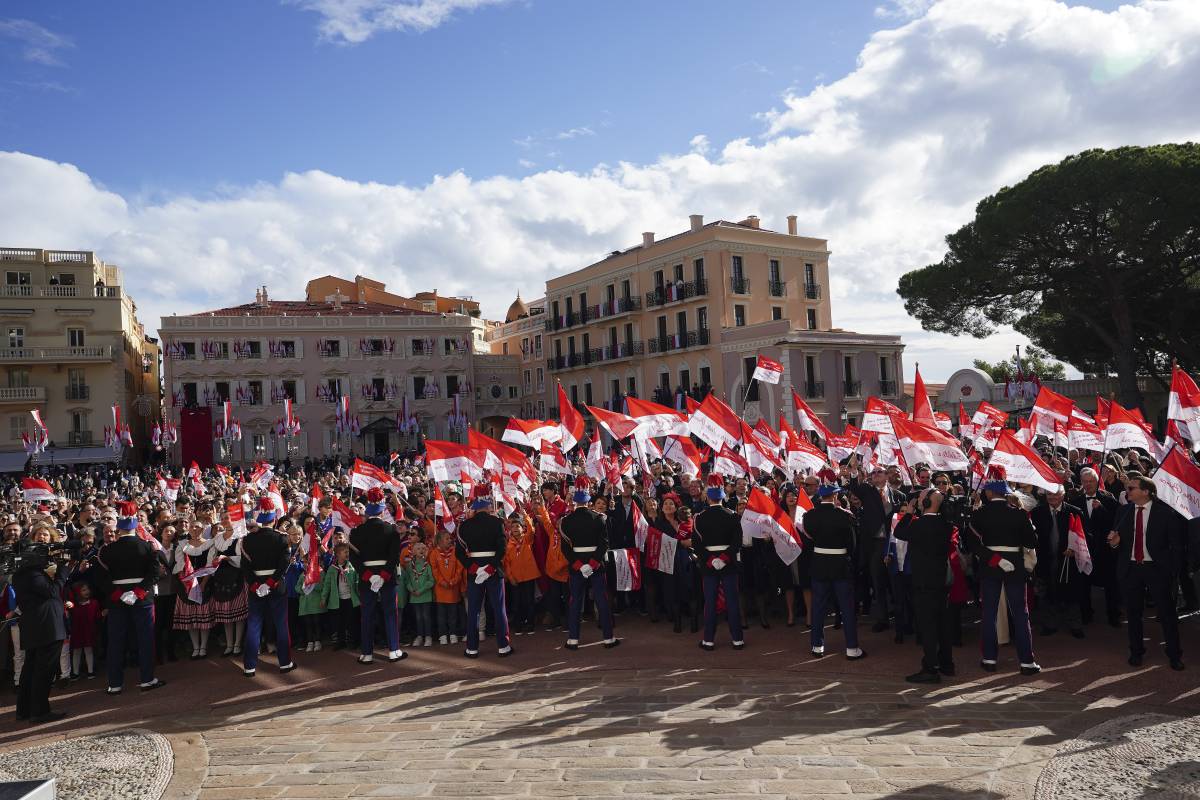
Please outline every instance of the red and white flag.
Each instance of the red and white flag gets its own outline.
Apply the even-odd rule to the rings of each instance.
[[[583,418],[570,402],[560,382],[557,389],[561,435],[559,445],[564,453],[569,453],[584,436],[585,427]]]
[[[1104,434],[1100,427],[1094,423],[1090,423],[1080,418],[1073,416],[1066,426],[1066,430],[1069,449],[1086,450],[1096,452],[1103,452],[1105,448],[1104,439]]]
[[[177,478],[166,478],[162,489],[164,496],[169,502],[173,504],[177,501],[179,493],[182,487],[182,480]]]
[[[557,423],[539,420],[524,420],[516,418],[510,418],[507,426],[501,437],[502,441],[531,448],[540,451],[542,442],[556,442],[560,440],[562,435],[561,429]]]
[[[992,427],[1004,428],[1007,423],[1008,414],[984,400],[976,409],[972,417],[972,421],[977,427],[977,432],[983,432]]]
[[[744,452],[746,461],[752,469],[757,469],[768,474],[777,469],[783,471],[785,465],[778,455],[777,450],[765,446],[752,432],[744,438]]]
[[[231,538],[236,538],[247,534],[247,530],[244,506],[239,502],[235,501],[227,503],[226,507],[226,511],[230,521],[231,533]]]
[[[893,418],[891,421],[905,461],[909,464],[924,463],[932,469],[949,470],[966,470],[969,466],[969,461],[955,438],[938,428],[900,418]]]
[[[1191,440],[1193,449],[1200,451],[1200,388],[1192,378],[1175,364],[1172,371],[1172,380],[1168,400],[1167,419],[1177,421],[1180,433]]]
[[[803,543],[796,529],[794,520],[764,491],[756,487],[751,490],[741,521],[742,531],[748,536],[768,539],[772,542],[779,557],[784,563],[789,565],[799,556],[803,549]]]
[[[324,496],[324,493],[319,484],[314,483],[311,490],[310,499],[310,510],[313,515],[317,515],[319,510],[319,505]]]
[[[334,525],[348,531],[352,530],[363,523],[364,518],[356,513],[345,505],[336,495],[332,500],[332,514]]]
[[[1033,410],[1050,419],[1065,423],[1070,419],[1074,402],[1068,398],[1049,389],[1042,385],[1033,406]]]
[[[860,441],[858,435],[830,435],[827,439],[827,450],[830,462],[838,463],[850,457],[854,452]]]
[[[826,453],[811,443],[806,437],[789,437],[786,451],[787,457],[787,471],[792,474],[803,473],[807,471],[816,472],[828,465]]]
[[[609,550],[614,564],[615,580],[614,591],[638,591],[641,587],[641,571],[638,550],[631,548]]]
[[[781,436],[773,430],[765,418],[760,418],[753,428],[753,435],[762,446],[775,451],[782,449],[783,445]]]
[[[610,411],[603,408],[585,405],[584,408],[590,412],[602,428],[615,440],[622,441],[635,433],[639,427],[639,422],[631,417],[619,412]]]
[[[273,478],[273,470],[270,465],[264,462],[255,466],[247,482],[251,485],[255,486],[261,490],[266,488]]]
[[[41,502],[54,501],[58,499],[53,489],[49,483],[43,479],[26,477],[21,479],[21,484],[23,499],[27,502],[37,503]]]
[[[202,473],[196,461],[192,461],[187,471],[187,476],[191,483],[192,488],[198,497],[205,496],[205,489],[202,477]]]
[[[584,464],[586,475],[596,481],[603,481],[607,479],[607,462],[604,455],[602,442],[597,434],[587,447]]]
[[[644,556],[644,567],[649,570],[653,570],[667,574],[674,574],[674,561],[678,546],[678,540],[673,536],[650,526],[646,534],[643,550]]]
[[[864,411],[861,430],[885,433],[892,433],[893,428],[892,421],[896,419],[908,420],[908,414],[898,407],[892,404],[873,396],[868,398]]]
[[[441,520],[443,527],[452,534],[457,526],[441,491],[440,484],[434,483],[434,513],[435,519]]]
[[[271,501],[276,513],[281,516],[287,513],[287,509],[278,486],[276,482],[272,481],[269,485],[267,490],[266,495]]]
[[[958,418],[959,436],[963,438],[974,439],[978,428],[966,414],[961,400],[958,405]]]
[[[1140,414],[1125,408],[1116,402],[1112,402],[1109,411],[1108,424],[1105,431],[1105,442],[1108,450],[1128,448],[1139,448],[1153,454],[1160,451],[1159,444],[1141,418]]]
[[[539,471],[544,474],[551,473],[566,475],[572,475],[573,473],[564,454],[550,441],[543,439],[540,443],[540,450]]]
[[[1200,517],[1200,467],[1191,461],[1181,446],[1174,446],[1166,456],[1153,476],[1157,489],[1157,496],[1189,520]]]
[[[698,450],[689,437],[683,436],[668,436],[663,449],[663,458],[680,466],[682,472],[690,477],[694,478],[700,475],[702,458]]]
[[[688,436],[688,419],[686,415],[660,404],[628,396],[625,403],[628,416],[638,422],[638,429],[636,433],[639,437]]]
[[[378,487],[382,489],[398,490],[399,479],[382,469],[374,465],[356,458],[351,471],[351,483],[352,489],[358,489],[364,491]]]
[[[816,432],[824,441],[829,442],[830,432],[817,415],[793,389],[792,393],[793,405],[796,420],[795,424],[799,429],[810,432]]]
[[[716,450],[738,446],[742,440],[741,432],[742,421],[734,411],[712,392],[704,398],[699,407],[689,418],[689,432]]]
[[[712,472],[735,478],[751,476],[751,468],[747,460],[742,456],[726,446],[720,450],[714,462]]]
[[[464,472],[476,480],[482,477],[485,453],[477,449],[449,441],[425,440],[426,451],[427,471],[432,480],[441,483],[458,480]]]
[[[1077,567],[1080,573],[1090,575],[1093,569],[1093,562],[1087,542],[1080,515],[1072,513],[1069,519],[1069,547],[1073,552]]]
[[[928,396],[924,382],[919,371],[919,364],[915,372],[913,402],[912,421],[931,427],[937,427],[935,416]]]
[[[761,355],[757,357],[756,367],[752,375],[752,380],[757,380],[761,382],[776,385],[780,382],[783,371],[783,365],[779,362],[767,358]]]
[[[1058,476],[1031,447],[1019,441],[1011,430],[1005,429],[1001,434],[988,463],[989,474],[993,467],[1002,467],[1007,480],[1037,486],[1051,493],[1061,492],[1063,488]]]
[[[953,431],[953,421],[948,415],[941,412],[934,412],[934,418],[936,427],[948,432]]]

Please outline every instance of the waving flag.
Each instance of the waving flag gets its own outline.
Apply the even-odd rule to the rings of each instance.
[[[261,490],[266,488],[273,478],[273,470],[270,465],[263,463],[259,463],[254,468],[247,482],[249,484],[255,486]]]
[[[898,407],[873,396],[868,398],[865,408],[862,423],[862,430],[886,433],[892,433],[893,428],[892,421],[896,419],[908,420],[908,414]]]
[[[641,587],[641,570],[637,550],[630,548],[609,550],[614,565],[615,579],[614,591],[638,591]]]
[[[752,429],[754,438],[763,446],[777,451],[783,447],[782,437],[773,430],[765,418],[760,418]]]
[[[1070,449],[1087,450],[1097,452],[1105,451],[1104,432],[1094,423],[1090,423],[1080,418],[1073,416],[1066,426],[1067,444]]]
[[[314,518],[309,518],[305,528],[303,541],[305,545],[303,549],[306,556],[305,569],[302,591],[307,595],[312,593],[320,583],[322,578],[320,562],[320,540]]]
[[[740,445],[742,441],[741,429],[742,421],[728,405],[711,393],[705,397],[700,406],[691,416],[689,422],[689,432],[715,449],[730,448]]]
[[[1128,448],[1139,448],[1153,454],[1160,450],[1158,442],[1149,431],[1140,414],[1125,408],[1116,402],[1112,402],[1109,411],[1108,425],[1105,431],[1105,440],[1108,450]]]
[[[351,488],[365,491],[376,487],[398,491],[399,479],[382,469],[360,459],[356,458],[351,471]]]
[[[796,420],[795,424],[798,429],[810,432],[816,432],[824,442],[829,442],[830,430],[823,424],[818,416],[794,390],[792,391],[793,407]]]
[[[784,464],[778,456],[777,451],[764,445],[752,433],[745,437],[743,451],[747,462],[752,469],[757,469],[769,474],[774,470],[784,471]]]
[[[1090,575],[1093,569],[1093,563],[1088,546],[1080,515],[1072,513],[1069,519],[1069,547],[1073,552],[1077,567],[1080,573]]]
[[[363,517],[357,514],[345,505],[336,495],[332,500],[332,517],[336,526],[348,531],[352,530],[363,523]]]
[[[478,449],[447,441],[425,440],[426,449],[427,471],[431,479],[437,482],[447,482],[458,479],[464,472],[475,479],[482,478],[485,453]]]
[[[1044,416],[1057,421],[1065,423],[1069,420],[1074,403],[1070,399],[1047,388],[1043,385],[1039,391],[1034,403],[1033,409],[1039,412]]]
[[[610,411],[597,407],[585,405],[584,408],[590,412],[602,428],[615,440],[622,441],[635,433],[639,427],[639,422],[631,417],[619,412]]]
[[[663,458],[680,466],[684,474],[694,478],[700,475],[702,458],[698,450],[690,438],[682,436],[668,436],[663,449]]]
[[[583,437],[585,428],[583,418],[570,402],[560,382],[557,389],[561,435],[559,445],[564,453],[569,453]]]
[[[827,451],[830,461],[834,463],[838,463],[850,457],[854,452],[859,443],[859,437],[856,435],[830,435],[827,439]]]
[[[313,515],[317,515],[318,513],[320,501],[324,498],[324,493],[319,484],[318,483],[314,483],[311,490],[310,497],[310,510]]]
[[[597,434],[587,447],[584,466],[586,475],[596,481],[603,481],[607,479],[607,462],[604,456],[603,446]]]
[[[226,512],[230,520],[231,538],[236,538],[247,534],[247,530],[245,514],[245,510],[243,506],[240,502],[234,501],[226,504]]]
[[[1190,376],[1176,365],[1173,365],[1172,378],[1168,400],[1167,418],[1178,422],[1181,433],[1191,440],[1194,449],[1200,451],[1200,388]]]
[[[58,499],[53,489],[49,483],[43,479],[26,477],[21,479],[21,484],[23,499],[27,502],[33,503],[55,501]]]
[[[966,414],[961,400],[958,405],[958,418],[959,436],[964,438],[971,439],[975,438],[977,427]]]
[[[892,423],[895,429],[895,434],[905,461],[909,464],[924,463],[933,469],[950,470],[966,470],[969,466],[969,462],[956,439],[938,428],[900,418],[893,418]]]
[[[935,416],[928,396],[924,382],[919,371],[919,365],[917,365],[915,372],[913,402],[912,421],[931,427],[937,427]]]
[[[553,473],[565,475],[572,475],[573,473],[564,454],[552,442],[543,439],[540,443],[540,449],[539,472],[544,473]]]
[[[164,497],[173,504],[177,501],[179,493],[182,487],[182,480],[177,478],[168,478],[164,480],[162,489]]]
[[[1166,455],[1154,477],[1158,498],[1165,502],[1189,520],[1200,517],[1200,468],[1190,460],[1183,449],[1177,445]]]
[[[688,436],[688,420],[686,415],[662,405],[633,397],[626,397],[627,415],[638,423],[636,435],[653,437],[666,436]],[[689,402],[689,413],[691,413]]]
[[[779,362],[774,361],[759,354],[757,358],[756,367],[752,375],[752,380],[757,380],[761,382],[775,385],[779,383],[783,372],[783,365]]]
[[[807,471],[816,472],[822,469],[828,465],[827,454],[803,437],[789,437],[787,448],[787,469],[791,474],[803,473]]]
[[[510,418],[507,426],[501,437],[501,441],[530,448],[540,451],[542,442],[547,441],[552,443],[561,440],[562,432],[557,423],[538,420],[524,420],[515,418]]]
[[[736,478],[743,477],[749,477],[751,473],[751,467],[744,457],[725,446],[720,450],[714,463],[712,472]]]
[[[769,539],[773,544],[777,554],[784,563],[789,565],[799,556],[803,549],[803,543],[796,530],[794,520],[762,490],[756,487],[751,490],[741,521],[741,526],[744,533],[752,537]]]
[[[1063,488],[1058,476],[1031,447],[1019,441],[1011,430],[1003,430],[988,462],[989,473],[993,467],[1002,467],[1007,480],[1017,483],[1030,484],[1042,488],[1051,493],[1061,492]]]
[[[190,480],[193,491],[200,497],[205,496],[205,489],[202,478],[202,474],[197,462],[193,460],[187,471],[187,476]]]
[[[977,427],[977,431],[981,433],[992,427],[1004,428],[1009,417],[1007,413],[985,401],[980,403],[972,417],[972,421]]]

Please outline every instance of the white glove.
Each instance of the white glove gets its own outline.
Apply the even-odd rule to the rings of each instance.
[[[475,576],[475,584],[481,585],[487,581],[490,577],[490,575],[487,571],[480,569],[482,570],[478,570]]]
[[[369,581],[370,590],[376,593],[380,591],[384,581],[383,577],[379,575],[372,575]]]
[[[137,600],[137,595],[132,591],[126,591],[120,596],[120,600],[127,605],[134,605]]]
[[[267,596],[271,592],[271,587],[265,583],[260,584],[255,593],[258,597],[263,598]]]
[[[1000,569],[1006,573],[1010,573],[1014,571],[1015,567],[1013,563],[1007,559],[1001,558],[997,565]]]
[[[726,566],[726,562],[722,559],[715,559],[712,564],[713,569],[718,571],[722,569]]]
[[[580,573],[585,579],[589,579],[592,575],[594,571],[590,564],[584,564],[580,569]]]

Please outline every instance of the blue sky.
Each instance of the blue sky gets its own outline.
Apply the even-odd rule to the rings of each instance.
[[[269,283],[274,297],[298,297],[306,280],[319,274],[371,275],[400,293],[431,289],[478,296],[488,316],[501,316],[516,292],[536,297],[546,279],[638,242],[646,229],[666,235],[685,229],[690,212],[731,220],[757,213],[767,227],[783,229],[785,215],[798,214],[802,233],[829,239],[834,323],[851,330],[900,333],[927,380],[941,380],[976,357],[1003,359],[1022,338],[1006,329],[983,341],[928,333],[906,315],[894,289],[899,274],[942,258],[944,236],[971,219],[976,202],[1040,166],[1086,148],[1196,140],[1200,132],[1200,3],[1183,0],[893,0],[822,2],[815,0],[258,0],[254,2],[45,2],[6,0],[0,10],[0,245],[92,250],[123,267],[144,321],[249,301],[251,283]]]

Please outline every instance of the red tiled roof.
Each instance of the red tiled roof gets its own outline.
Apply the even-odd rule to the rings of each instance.
[[[263,305],[253,303],[201,312],[184,316],[200,317],[209,316],[239,317],[244,316],[287,316],[304,317],[327,316],[418,316],[431,316],[435,313],[403,308],[377,303],[360,303],[344,302],[337,310],[330,302],[288,301],[278,301],[272,300]]]

